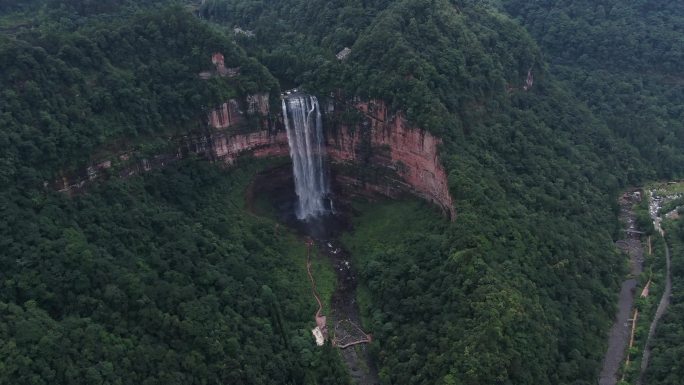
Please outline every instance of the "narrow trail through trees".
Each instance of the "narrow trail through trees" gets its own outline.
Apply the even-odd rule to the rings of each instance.
[[[644,375],[648,366],[652,346],[651,345],[658,323],[665,312],[670,302],[672,288],[671,275],[671,261],[670,250],[665,239],[666,273],[666,281],[664,290],[654,317],[651,323],[642,357],[640,372],[639,377],[637,381],[637,385],[642,385],[644,382]],[[660,230],[664,238],[664,231]]]
[[[316,287],[316,283],[311,271],[311,248],[314,244],[312,240],[308,239],[306,242],[307,250],[307,260],[306,264],[308,276],[311,282],[312,293],[318,305],[318,308],[315,314],[315,319],[317,327],[313,331],[314,336],[318,345],[321,346],[328,337],[327,324],[327,318],[322,313],[323,305]]]
[[[372,342],[372,336],[364,331],[360,326],[360,318],[358,306],[356,302],[356,275],[351,265],[349,255],[342,247],[338,247],[336,241],[329,239],[318,239],[314,242],[310,237],[306,240],[307,252],[307,272],[312,285],[312,292],[319,307],[315,315],[317,327],[321,332],[321,336],[328,340],[327,318],[323,313],[323,302],[316,288],[316,284],[312,268],[312,249],[315,244],[321,245],[318,252],[328,257],[337,276],[337,282],[331,300],[330,308],[331,316],[335,321],[331,343],[340,350],[354,383],[362,385],[372,385],[379,384],[378,374],[365,346]]]
[[[311,266],[310,251],[311,243],[307,242],[307,272],[312,285],[312,292],[314,297],[318,304],[318,309],[316,313],[316,319],[321,318],[322,304],[319,294],[317,292],[315,280],[311,272]]]
[[[372,342],[372,336],[364,332],[362,328],[356,323],[350,319],[339,319],[335,324],[335,335],[332,341],[332,345],[342,349],[361,344],[366,344]],[[310,238],[305,243],[307,247],[307,273],[312,285],[312,293],[318,305],[315,317],[316,323],[326,340],[328,336],[326,324],[327,320],[326,316],[322,314],[323,307],[321,299],[316,287],[316,283],[311,270],[311,249],[314,243]]]

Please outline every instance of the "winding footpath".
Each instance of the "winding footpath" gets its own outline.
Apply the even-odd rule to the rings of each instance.
[[[599,380],[599,385],[615,385],[617,381],[617,375],[624,360],[627,346],[631,334],[628,327],[630,320],[630,313],[634,305],[635,290],[637,286],[637,277],[642,272],[643,254],[643,249],[640,238],[640,233],[636,228],[636,217],[632,206],[641,200],[641,192],[634,191],[625,193],[620,199],[621,219],[628,225],[624,230],[627,237],[616,242],[616,246],[630,256],[631,274],[622,284],[618,302],[618,309],[615,320],[609,336],[608,346]],[[670,302],[672,288],[671,275],[671,261],[670,250],[661,226],[662,218],[657,214],[661,204],[650,194],[649,209],[655,228],[665,241],[666,273],[665,288],[650,326],[642,357],[640,369],[636,384],[643,385],[646,370],[648,367],[653,340],[658,323],[664,314]]]
[[[316,287],[316,283],[311,271],[311,248],[313,245],[313,241],[309,239],[305,242],[307,249],[307,258],[306,263],[307,273],[311,283],[312,293],[318,305],[318,308],[315,314],[316,328],[313,332],[317,345],[321,346],[328,337],[327,324],[327,319],[322,313],[323,305]]]
[[[670,302],[672,288],[671,275],[671,261],[670,250],[665,240],[666,264],[666,278],[665,289],[661,298],[653,320],[650,326],[642,358],[639,377],[637,381],[637,385],[642,385],[644,381],[644,376],[649,363],[651,348],[651,343],[653,338],[659,321],[665,312]],[[663,230],[658,225],[658,229],[663,237],[665,239]]]

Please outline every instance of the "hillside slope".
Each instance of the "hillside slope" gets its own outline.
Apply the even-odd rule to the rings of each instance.
[[[370,239],[361,230],[354,234],[365,241],[364,256],[373,312],[373,330],[380,330],[376,352],[384,380],[390,383],[502,383],[527,384],[594,383],[605,344],[604,336],[611,321],[616,284],[623,269],[622,259],[613,250],[611,236],[616,229],[614,197],[619,188],[653,173],[632,146],[615,135],[607,124],[578,99],[548,69],[542,50],[522,27],[496,7],[468,1],[416,0],[343,3],[307,2],[308,9],[321,10],[320,17],[311,17],[299,1],[268,3],[215,0],[200,12],[211,20],[254,30],[257,37],[240,41],[285,83],[303,84],[311,91],[386,100],[395,111],[402,111],[414,125],[428,129],[444,139],[443,154],[456,204],[457,219],[451,227],[434,224],[404,232],[406,241],[392,242],[387,233]],[[352,49],[348,59],[339,62],[334,56],[344,45]]]
[[[335,95],[346,102],[379,99],[416,126],[442,138],[441,155],[458,215],[452,224],[426,212],[425,207],[401,203],[366,207],[355,220],[356,230],[345,239],[361,263],[361,283],[370,289],[363,303],[374,338],[372,352],[385,384],[593,384],[598,374],[619,281],[625,271],[624,258],[616,253],[611,241],[618,230],[616,197],[619,189],[650,177],[679,175],[683,169],[678,32],[674,27],[682,13],[676,2],[667,2],[667,13],[644,10],[580,12],[583,3],[553,8],[546,2],[422,0],[307,1],[205,0],[196,10],[202,21],[182,8],[151,0],[151,10],[140,10],[127,1],[95,2],[74,0],[61,7],[51,2],[29,17],[31,27],[11,28],[0,39],[0,142],[5,150],[0,156],[0,225],[2,280],[0,290],[2,378],[11,382],[114,383],[347,383],[338,355],[331,349],[315,350],[305,325],[312,307],[292,263],[298,250],[290,237],[274,234],[272,223],[250,217],[235,199],[257,168],[242,164],[228,173],[192,159],[153,175],[104,183],[87,195],[72,199],[44,190],[43,182],[89,163],[99,153],[134,146],[153,151],[171,135],[201,129],[207,110],[233,96],[297,86],[320,96]],[[239,81],[218,78],[202,83],[196,78],[213,52],[221,52],[243,71]],[[599,36],[618,38],[622,51],[599,52]],[[633,27],[645,11],[662,28]],[[569,20],[551,31],[546,19]],[[345,46],[352,50],[344,61],[334,57]],[[255,36],[232,32],[236,25]],[[635,42],[652,35],[648,47]]]

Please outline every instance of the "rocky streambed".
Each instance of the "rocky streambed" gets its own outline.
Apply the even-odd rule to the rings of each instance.
[[[633,190],[622,195],[619,200],[620,210],[620,220],[624,225],[622,238],[616,242],[616,246],[622,251],[628,254],[630,265],[630,275],[622,282],[618,300],[618,307],[614,323],[610,331],[607,351],[605,355],[599,381],[599,385],[615,385],[618,380],[618,372],[625,358],[626,350],[630,338],[632,310],[634,305],[637,278],[643,269],[643,250],[640,239],[641,233],[636,225],[636,215],[633,207],[642,200],[642,192],[638,190]]]
[[[350,209],[343,203],[336,204],[334,210],[316,218],[303,221],[297,219],[295,213],[297,198],[294,192],[294,184],[289,164],[260,173],[247,191],[247,207],[253,212],[273,216],[280,222],[296,232],[304,242],[313,242],[311,258],[325,258],[335,272],[335,287],[329,304],[331,314],[324,314],[327,319],[329,341],[338,348],[354,384],[365,385],[379,385],[379,379],[377,369],[369,353],[370,331],[363,331],[357,297],[358,276],[350,254],[342,245],[338,238],[345,232],[352,230],[349,219]],[[312,313],[312,328],[316,325]]]

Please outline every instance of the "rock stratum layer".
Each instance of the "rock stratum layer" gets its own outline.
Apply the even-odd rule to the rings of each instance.
[[[455,218],[455,211],[452,198],[449,192],[447,174],[438,157],[438,148],[442,141],[424,130],[411,127],[401,113],[390,115],[384,101],[357,102],[353,107],[363,115],[358,124],[337,124],[334,130],[330,130],[327,137],[327,151],[332,162],[349,163],[359,166],[382,167],[390,172],[369,181],[361,181],[347,175],[338,176],[344,183],[355,183],[385,195],[395,196],[402,191],[409,191],[440,206],[451,219]]]
[[[371,192],[394,198],[405,192],[412,193],[438,205],[452,220],[455,216],[453,201],[449,192],[446,172],[438,157],[438,147],[442,141],[425,131],[410,126],[401,113],[390,115],[384,103],[378,100],[347,105],[331,102],[327,115],[326,146],[328,157],[332,164],[342,166],[334,173],[335,181],[340,187],[352,193]],[[236,132],[230,125],[218,124],[210,117],[207,134],[175,138],[169,152],[149,157],[145,157],[130,151],[96,163],[78,173],[61,177],[53,183],[54,189],[70,193],[79,191],[91,181],[110,176],[127,177],[163,167],[191,154],[232,165],[239,156],[248,153],[256,157],[289,156],[287,136],[280,123],[270,124],[272,128],[242,133]],[[227,102],[225,106],[239,106],[244,103],[247,107],[245,117],[256,116],[257,126],[262,127],[267,121],[264,113],[268,113],[268,97],[264,95],[252,95],[244,101]],[[339,123],[338,118],[342,112],[348,112],[353,109],[357,111],[360,118],[356,123]],[[365,171],[370,170],[381,171],[373,173],[350,172],[355,169]]]

